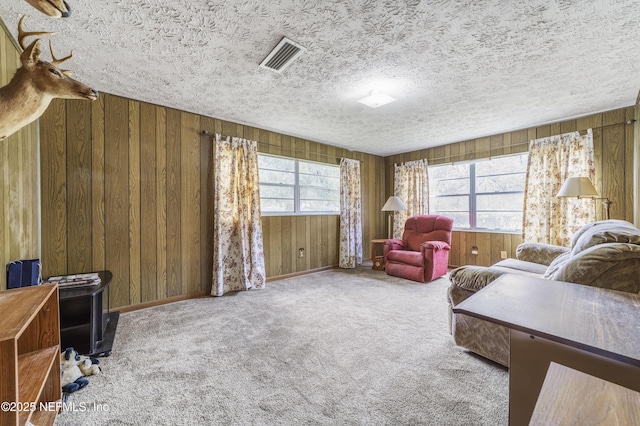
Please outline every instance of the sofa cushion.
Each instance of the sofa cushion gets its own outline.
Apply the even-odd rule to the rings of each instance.
[[[563,253],[571,251],[568,248],[549,244],[539,243],[520,243],[516,250],[516,259],[546,265],[550,265],[554,259]]]
[[[547,266],[542,264],[509,258],[510,259],[505,259],[493,265],[493,269],[503,270],[508,273],[513,273],[524,272],[532,274],[539,277],[545,273],[547,269]]]
[[[387,261],[392,262],[397,262],[414,266],[420,267],[424,266],[423,254],[419,251],[393,250],[388,253],[387,257]]]
[[[593,246],[608,243],[626,243],[640,245],[640,230],[630,223],[623,220],[607,220],[592,223],[584,226],[574,235],[571,245],[571,252],[573,256]]]
[[[459,287],[471,291],[478,291],[503,274],[512,274],[527,275],[539,278],[546,270],[546,266],[540,264],[512,259],[506,259],[490,267],[469,265],[460,267],[452,270],[449,277],[453,286]]]
[[[542,278],[548,279],[552,279],[551,277],[555,275],[566,263],[571,257],[571,252],[567,251],[553,260],[547,269]]]
[[[640,245],[621,243],[607,243],[589,248],[570,258],[548,278],[559,281],[565,281],[603,288],[640,294],[640,281],[638,277],[640,269]]]
[[[490,267],[467,265],[455,269],[450,273],[449,278],[453,287],[458,287],[470,291],[475,292],[481,289],[500,276],[504,274],[504,272]]]

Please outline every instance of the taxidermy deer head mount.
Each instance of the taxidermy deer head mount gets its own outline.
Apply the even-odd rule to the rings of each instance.
[[[71,9],[67,3],[63,0],[26,0],[27,2],[41,12],[50,17],[56,18],[67,17],[71,15]]]
[[[71,71],[59,69],[58,65],[71,58],[73,54],[58,60],[54,54],[50,43],[52,62],[46,62],[40,59],[41,53],[39,37],[25,48],[24,38],[49,34],[45,32],[23,32],[24,15],[20,20],[18,27],[18,40],[20,45],[24,50],[20,57],[22,65],[8,85],[0,88],[0,140],[1,140],[40,117],[54,98],[95,100],[98,96],[98,92],[86,85],[75,80],[70,77]]]

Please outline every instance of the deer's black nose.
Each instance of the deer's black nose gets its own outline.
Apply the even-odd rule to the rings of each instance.
[[[62,17],[65,18],[70,16],[72,11],[69,5],[66,1],[63,1],[64,4],[67,10],[67,12],[62,12]]]

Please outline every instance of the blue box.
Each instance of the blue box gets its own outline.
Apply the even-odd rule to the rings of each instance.
[[[18,260],[10,262],[6,267],[7,275],[7,288],[10,289],[31,286],[41,284],[41,264],[39,259],[31,259],[29,260]]]

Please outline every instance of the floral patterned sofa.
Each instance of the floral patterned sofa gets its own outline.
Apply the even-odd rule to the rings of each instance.
[[[451,284],[448,291],[450,330],[456,344],[505,366],[509,366],[509,334],[507,328],[462,314],[453,314],[451,309],[464,300],[472,296],[498,277],[504,274],[516,274],[533,276],[640,294],[640,230],[630,223],[622,220],[606,220],[592,223],[584,226],[574,235],[569,248],[537,243],[524,243],[518,246],[515,259],[506,259],[490,267],[464,266],[453,270],[450,274]]]

